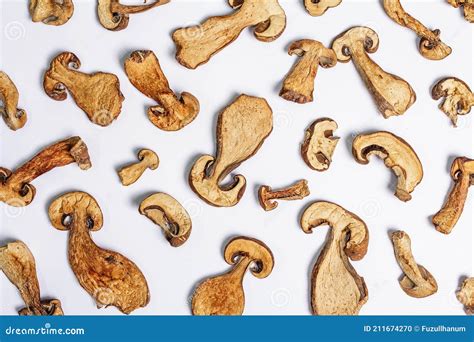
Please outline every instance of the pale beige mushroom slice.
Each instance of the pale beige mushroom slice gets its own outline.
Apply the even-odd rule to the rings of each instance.
[[[13,82],[6,73],[0,71],[0,113],[8,127],[14,131],[19,129],[23,127],[27,120],[27,115],[25,110],[18,108],[19,94],[18,90]]]
[[[470,315],[474,315],[474,277],[472,277],[464,280],[459,291],[457,291],[456,296],[459,301],[460,302],[464,305],[464,309],[467,314]]]
[[[72,0],[30,0],[29,5],[29,11],[33,22],[41,22],[45,24],[57,26],[65,24],[72,16],[74,12],[74,5]]]
[[[472,0],[447,0],[447,2],[456,8],[461,7],[463,7],[464,16],[466,20],[472,23],[474,22],[474,1]]]
[[[300,180],[292,185],[278,190],[273,190],[270,186],[264,185],[259,187],[258,194],[259,202],[262,208],[266,211],[270,211],[274,209],[278,206],[278,202],[275,200],[283,200],[287,201],[300,200],[310,195],[310,191],[306,180]]]
[[[338,127],[337,123],[333,120],[329,118],[316,119],[305,132],[304,140],[301,146],[301,155],[306,164],[312,169],[320,172],[328,170],[331,164],[334,152],[340,139],[333,136],[334,132]]]
[[[352,146],[352,153],[357,162],[364,164],[368,164],[370,155],[376,155],[382,159],[387,167],[392,169],[398,179],[396,187],[395,196],[405,202],[411,200],[411,194],[415,188],[423,179],[423,167],[416,153],[410,145],[403,139],[389,132],[385,132],[381,131],[368,134],[360,134],[354,140]]]
[[[141,149],[137,155],[139,162],[133,163],[124,167],[119,170],[118,174],[121,182],[123,186],[128,186],[136,182],[143,174],[147,169],[154,170],[158,168],[160,161],[158,155],[153,151],[149,149]]]
[[[304,4],[306,9],[310,15],[315,16],[320,16],[324,14],[328,9],[336,7],[343,1],[341,0],[304,0]]]

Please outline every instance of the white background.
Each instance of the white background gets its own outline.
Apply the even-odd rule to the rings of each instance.
[[[175,50],[170,34],[177,28],[201,22],[208,17],[232,12],[225,1],[178,1],[131,17],[128,29],[111,33],[100,25],[96,17],[95,1],[75,1],[75,14],[67,24],[57,27],[30,22],[26,2],[2,0],[0,68],[8,73],[20,90],[20,106],[28,111],[28,123],[21,131],[13,132],[0,122],[0,166],[15,168],[46,146],[69,136],[80,135],[89,147],[93,168],[85,172],[73,165],[57,169],[35,180],[36,198],[30,206],[20,209],[0,205],[0,242],[22,239],[30,248],[36,259],[42,296],[60,298],[65,314],[119,315],[117,308],[97,310],[92,299],[79,285],[67,262],[67,232],[56,231],[48,222],[47,207],[59,194],[73,190],[87,191],[97,199],[104,213],[104,228],[91,236],[99,246],[119,251],[137,264],[146,276],[151,294],[150,304],[132,314],[165,315],[190,315],[189,298],[197,281],[230,269],[221,254],[228,238],[244,235],[261,239],[272,249],[276,262],[273,272],[267,279],[260,280],[247,273],[244,283],[246,298],[245,314],[292,315],[309,315],[309,275],[327,234],[327,227],[318,228],[312,235],[303,234],[298,224],[301,211],[314,200],[334,201],[362,217],[368,225],[370,233],[369,250],[364,259],[352,264],[367,283],[370,298],[359,313],[368,315],[409,314],[463,314],[462,306],[454,296],[461,279],[472,274],[472,193],[459,223],[448,237],[436,231],[429,218],[439,210],[452,183],[448,171],[454,156],[472,156],[472,115],[461,117],[456,130],[430,97],[430,89],[440,77],[457,76],[472,86],[472,29],[462,14],[444,1],[404,2],[405,9],[431,28],[441,28],[443,40],[454,49],[452,55],[442,61],[430,61],[419,55],[415,33],[392,22],[385,14],[379,1],[346,1],[320,18],[307,14],[301,1],[281,1],[288,18],[287,30],[276,42],[260,43],[248,29],[232,44],[195,71],[184,68],[173,59]],[[316,79],[315,102],[303,105],[287,102],[278,96],[282,80],[297,58],[286,55],[286,49],[295,39],[310,38],[330,45],[334,37],[353,25],[366,25],[376,30],[380,37],[380,49],[370,56],[385,69],[407,80],[417,93],[418,100],[404,116],[386,120],[379,113],[352,63],[340,64],[329,70],[320,69]],[[267,98],[274,112],[274,130],[257,154],[235,170],[247,178],[247,189],[240,203],[232,208],[214,208],[201,201],[187,185],[188,170],[197,156],[215,152],[215,123],[219,112],[241,93]],[[81,59],[83,72],[105,71],[115,73],[120,79],[125,100],[121,116],[110,127],[103,128],[93,125],[71,99],[59,103],[47,97],[42,88],[42,76],[53,57],[63,51],[72,51]],[[137,49],[152,49],[156,54],[175,92],[189,91],[199,99],[202,109],[195,121],[179,132],[169,133],[159,130],[148,121],[145,109],[154,102],[137,91],[127,80],[122,64],[129,53]],[[414,192],[412,201],[404,204],[393,195],[395,177],[376,157],[366,166],[355,163],[349,147],[355,134],[374,130],[388,130],[406,139],[418,153],[425,169],[424,179]],[[193,231],[187,243],[178,249],[170,247],[158,227],[138,213],[138,202],[155,191],[169,192],[187,208],[193,220]],[[405,230],[411,236],[415,258],[435,276],[439,286],[439,293],[424,299],[411,298],[402,291],[397,281],[401,274],[387,233],[395,228]],[[306,128],[313,120],[327,115],[337,121],[340,127],[336,133],[341,138],[330,170],[321,174],[310,170],[301,159],[299,149]],[[309,181],[311,195],[302,201],[282,202],[276,210],[266,213],[257,205],[256,190],[259,185],[284,186],[303,178]],[[136,184],[126,188],[120,184],[116,171],[121,166],[135,160],[135,152],[144,146],[159,153],[161,163],[158,170],[146,173]],[[4,276],[0,276],[0,314],[14,314],[23,305],[17,291]]]

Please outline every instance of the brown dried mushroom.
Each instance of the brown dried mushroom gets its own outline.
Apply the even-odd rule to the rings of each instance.
[[[443,100],[439,107],[451,120],[454,126],[457,126],[458,115],[465,115],[470,113],[472,105],[474,107],[474,94],[466,83],[461,80],[454,77],[451,77],[440,80],[432,89],[432,99],[437,100],[443,98]]]
[[[359,276],[349,261],[348,257],[352,260],[360,260],[366,255],[369,238],[368,230],[364,222],[356,215],[333,203],[320,201],[312,203],[304,212],[300,221],[301,227],[305,233],[312,233],[313,228],[326,224],[331,227],[326,243],[316,262],[312,272],[311,283],[311,303],[313,314],[318,315],[356,315],[368,299],[368,291],[363,278]]]
[[[452,49],[440,40],[440,30],[436,29],[432,31],[427,28],[420,22],[405,11],[399,0],[384,0],[383,2],[384,10],[390,18],[400,25],[408,28],[416,33],[420,39],[419,47],[418,48],[420,53],[426,58],[432,60],[441,60],[451,54]]]
[[[194,120],[198,114],[200,109],[199,101],[190,93],[184,92],[178,97],[170,88],[168,81],[161,68],[158,60],[156,56],[152,51],[146,50],[134,51],[125,62],[125,71],[131,83],[142,93],[158,102],[158,105],[149,107],[147,113],[150,120],[156,127],[166,131],[174,131],[179,130]]]
[[[396,197],[405,202],[411,200],[411,194],[423,178],[423,167],[416,153],[410,145],[403,139],[389,132],[374,132],[374,133],[358,135],[354,140],[352,146],[352,153],[357,162],[364,164],[369,164],[369,157],[373,154],[381,158],[387,167],[391,168],[398,178],[395,194]]]
[[[441,210],[433,216],[432,221],[438,231],[445,234],[449,234],[456,224],[462,214],[467,197],[469,187],[474,184],[474,160],[463,157],[459,157],[454,160],[451,167],[451,176],[454,182],[454,184]]]
[[[304,198],[310,194],[310,192],[306,180],[301,180],[288,187],[278,190],[274,190],[269,186],[264,185],[259,188],[258,194],[259,202],[261,206],[265,211],[269,211],[275,209],[279,204],[274,200],[299,200]]]
[[[189,183],[194,192],[202,199],[212,205],[220,207],[229,207],[237,204],[245,191],[246,181],[244,175],[235,175],[230,183],[221,185],[225,178],[244,161],[255,155],[272,130],[273,126],[272,119],[272,111],[265,99],[245,95],[241,95],[219,114],[216,131],[217,157],[206,155],[201,156],[194,164],[189,175]]]
[[[376,32],[367,27],[355,27],[345,32],[335,39],[332,46],[336,54],[339,61],[345,63],[352,60],[357,70],[371,93],[380,113],[386,118],[404,114],[408,109],[416,100],[416,95],[409,83],[399,77],[385,71],[373,61],[369,57],[367,53],[373,53],[377,51],[379,44],[379,38]]]
[[[0,71],[0,113],[8,127],[14,131],[19,129],[23,127],[27,120],[27,116],[26,112],[22,109],[18,108],[19,93],[15,85],[6,73]]]
[[[166,238],[172,247],[178,247],[185,243],[191,234],[192,224],[191,218],[184,207],[175,199],[171,196],[165,193],[156,193],[149,196],[142,201],[139,208],[140,214],[144,215],[153,222],[161,227]]]
[[[288,55],[296,55],[300,57],[299,61],[294,66],[283,82],[282,88],[280,92],[280,96],[287,100],[299,103],[313,102],[314,81],[318,70],[319,65],[324,68],[329,68],[335,66],[337,62],[336,56],[333,50],[325,47],[318,41],[308,39],[304,39],[293,42],[288,49]]]
[[[71,137],[71,138],[58,142],[44,149],[13,172],[0,166],[0,201],[12,206],[19,207],[26,206],[31,203],[35,196],[36,190],[34,186],[30,184],[33,180],[52,169],[70,164],[75,162],[82,170],[86,170],[91,167],[91,163],[86,144],[82,141],[80,137]]]
[[[70,92],[75,102],[87,115],[90,121],[101,126],[106,126],[112,123],[120,114],[124,98],[120,90],[120,86],[119,79],[114,74],[99,72],[87,74],[71,69],[80,69],[81,63],[77,56],[70,52],[63,52],[54,58],[44,76],[43,87],[48,96],[57,101],[64,101],[67,97],[67,89]]]
[[[464,11],[464,16],[466,20],[472,23],[474,22],[474,1],[472,0],[447,0],[449,4],[456,8],[462,6]]]
[[[74,5],[72,0],[30,0],[29,7],[29,11],[33,22],[42,22],[45,24],[57,26],[65,24],[72,16],[74,11]]]
[[[128,165],[120,169],[118,173],[121,183],[125,186],[131,185],[137,181],[142,175],[146,169],[155,170],[158,168],[160,160],[157,154],[153,151],[149,149],[141,149],[138,153],[139,162]]]
[[[96,200],[89,194],[82,192],[70,192],[59,197],[52,202],[48,212],[51,223],[57,230],[69,231],[68,248],[68,257],[70,265],[80,284],[95,300],[98,308],[111,305],[117,307],[122,313],[129,314],[134,310],[147,305],[150,297],[146,279],[138,267],[131,261],[119,253],[101,248],[91,239],[90,232],[100,230],[103,223],[103,217],[102,212]]]
[[[283,32],[286,26],[286,14],[280,5],[278,0],[228,0],[229,4],[235,11],[230,15],[212,17],[208,19],[200,25],[184,28],[180,28],[173,33],[173,40],[177,47],[176,58],[179,63],[188,68],[194,69],[210,60],[210,58],[235,40],[245,28],[250,26],[254,27],[254,34],[257,39],[264,42],[271,42],[278,38]]]
[[[273,255],[269,248],[262,242],[258,240],[246,237],[238,237],[231,240],[225,248],[224,255],[225,261],[233,268],[228,272],[221,275],[206,279],[197,286],[192,297],[192,311],[193,315],[242,315],[245,307],[245,296],[243,288],[243,279],[247,269],[256,277],[260,279],[266,278],[272,271],[274,264],[274,260]]]
[[[391,234],[391,238],[394,248],[395,256],[398,263],[404,274],[399,283],[402,289],[407,295],[417,298],[423,298],[431,295],[437,292],[438,288],[436,280],[431,274],[431,273],[422,266],[416,263],[412,254],[410,237],[405,231],[397,231]]]
[[[466,313],[470,315],[474,315],[474,278],[472,277],[464,280],[462,284],[461,288],[456,294],[457,299],[464,305],[464,309]]]
[[[60,301],[56,299],[48,300],[41,300],[39,283],[37,277],[35,259],[27,245],[20,241],[16,241],[8,244],[0,248],[0,268],[4,273],[13,285],[17,287],[24,302],[26,307],[18,311],[19,315],[63,315]]]
[[[324,14],[329,8],[337,7],[342,1],[343,0],[304,0],[305,7],[309,14],[313,16],[320,16]]]
[[[301,155],[306,164],[312,169],[321,172],[326,170],[330,167],[332,160],[332,156],[339,141],[339,138],[334,137],[333,134],[338,127],[337,123],[333,120],[328,118],[322,118],[313,122],[310,127],[306,130],[304,140],[301,146]]]
[[[150,4],[146,4],[147,0],[144,0],[144,5],[124,5],[120,3],[120,0],[98,0],[98,8],[97,6],[99,20],[102,26],[108,30],[117,31],[125,29],[128,25],[129,19],[129,15],[132,14],[144,12],[152,8],[169,3],[170,0],[156,0]]]

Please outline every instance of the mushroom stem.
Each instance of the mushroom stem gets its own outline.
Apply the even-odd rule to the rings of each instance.
[[[310,192],[306,180],[301,180],[288,187],[279,190],[273,191],[271,187],[267,186],[262,186],[259,188],[258,195],[260,204],[265,211],[269,211],[275,209],[278,205],[278,203],[272,200],[298,200],[302,199],[310,194]]]

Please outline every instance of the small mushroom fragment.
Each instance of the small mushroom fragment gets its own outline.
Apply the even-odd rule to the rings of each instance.
[[[451,120],[454,126],[457,126],[458,115],[465,115],[470,113],[472,105],[474,107],[474,94],[466,83],[461,80],[454,77],[451,77],[440,80],[432,89],[432,99],[437,100],[443,98],[443,100],[439,107]]]
[[[456,224],[462,214],[467,197],[469,187],[474,184],[474,160],[463,157],[459,157],[454,160],[452,164],[450,173],[454,183],[445,203],[440,211],[433,216],[432,221],[438,231],[445,234],[449,234]]]
[[[469,315],[474,315],[474,278],[472,277],[464,280],[462,284],[461,288],[456,294],[457,299],[464,305],[465,312]]]
[[[183,92],[179,98],[170,88],[168,81],[161,68],[158,60],[156,56],[152,51],[146,50],[134,51],[125,62],[125,71],[131,83],[142,93],[158,102],[158,105],[149,107],[147,113],[150,120],[156,127],[166,131],[174,131],[179,130],[194,120],[199,112],[200,108],[199,101],[191,94],[187,92]]]
[[[416,33],[420,39],[419,47],[418,48],[420,53],[426,58],[432,60],[440,60],[450,55],[452,51],[451,48],[441,41],[440,36],[440,30],[437,29],[432,31],[427,28],[420,22],[405,11],[399,0],[384,0],[383,2],[384,10],[390,18],[400,25],[408,28]]]
[[[120,114],[124,98],[120,90],[120,82],[116,75],[108,73],[98,72],[90,74],[83,73],[76,70],[80,68],[81,63],[77,56],[70,52],[63,52],[54,58],[44,76],[43,87],[48,96],[57,101],[64,101],[67,97],[67,89],[70,92],[75,102],[87,115],[90,121],[101,126],[107,126],[113,122]]]
[[[472,0],[447,0],[449,4],[456,8],[463,6],[464,14],[465,19],[473,24],[474,20],[474,1]]]
[[[278,0],[228,0],[229,4],[235,11],[229,15],[212,17],[208,19],[200,25],[186,28],[181,28],[175,31],[172,37],[177,49],[176,58],[180,64],[188,68],[193,69],[209,61],[211,57],[238,38],[239,34],[247,27],[254,26],[254,34],[257,39],[264,42],[270,42],[275,40],[284,32],[286,25],[286,14],[280,5]]]
[[[202,199],[212,205],[220,207],[229,207],[237,204],[245,191],[247,181],[243,175],[235,175],[232,182],[226,185],[220,185],[228,175],[244,161],[255,155],[272,130],[273,126],[272,119],[272,111],[265,99],[245,95],[241,95],[219,114],[216,131],[217,157],[204,155],[197,159],[192,168],[189,175],[189,183],[194,192]]]
[[[0,71],[0,113],[8,127],[14,131],[19,129],[23,127],[27,120],[27,116],[26,112],[22,109],[18,108],[19,93],[15,85],[6,73]]]
[[[45,173],[57,167],[65,166],[72,163],[77,163],[81,170],[86,170],[91,167],[91,163],[86,144],[77,136],[56,143],[44,149],[28,161],[13,172],[0,166],[0,201],[12,206],[21,207],[29,205],[35,197],[36,191],[35,187],[30,183],[35,179]]]
[[[438,288],[436,280],[431,274],[431,273],[422,266],[416,263],[412,254],[410,237],[405,231],[397,231],[391,234],[391,238],[394,248],[395,256],[398,263],[404,274],[399,283],[403,291],[408,295],[412,297],[419,298],[427,297],[437,292]]]
[[[157,154],[153,151],[149,149],[141,149],[138,153],[139,162],[131,164],[122,168],[118,173],[121,182],[124,186],[128,186],[136,182],[142,175],[146,169],[154,170],[158,168],[160,160]]]
[[[288,50],[289,55],[296,55],[300,57],[298,62],[284,80],[280,95],[284,99],[298,103],[305,103],[313,101],[314,82],[318,69],[319,65],[324,68],[329,68],[335,66],[337,62],[336,56],[333,50],[325,47],[318,41],[308,39],[304,39],[293,42],[290,46]]]
[[[262,208],[266,211],[270,211],[276,208],[279,204],[274,200],[299,200],[304,198],[310,194],[310,192],[306,180],[300,180],[292,185],[283,189],[275,191],[269,186],[264,185],[260,187],[258,192],[259,202]]]
[[[155,193],[142,201],[139,208],[139,213],[149,218],[154,223],[161,227],[166,238],[172,247],[178,247],[185,243],[191,234],[192,224],[191,219],[185,208],[175,199],[171,196],[165,193]]]
[[[80,284],[95,300],[98,308],[111,305],[117,307],[122,313],[129,314],[134,310],[147,305],[150,297],[147,283],[145,277],[137,266],[127,258],[119,253],[101,248],[95,244],[91,237],[90,232],[100,230],[103,224],[103,217],[102,212],[96,200],[90,195],[84,192],[70,192],[59,197],[52,202],[48,212],[51,223],[57,230],[69,231],[68,248],[68,258],[70,265]]]
[[[98,0],[98,8],[97,6],[99,20],[102,26],[107,29],[113,31],[119,31],[125,29],[128,25],[129,19],[129,15],[132,14],[144,12],[150,9],[169,3],[170,0],[156,0],[150,4],[146,4],[147,0],[144,0],[145,4],[141,5],[124,5],[120,3],[120,0]]]
[[[352,153],[357,162],[361,164],[369,164],[369,157],[373,154],[383,159],[386,166],[392,169],[392,170],[398,178],[395,194],[400,200],[405,202],[411,200],[411,194],[423,178],[423,167],[416,153],[408,143],[400,137],[388,132],[374,132],[374,133],[358,135],[354,140],[352,146]]]
[[[72,0],[30,0],[29,7],[29,11],[33,22],[41,22],[45,24],[51,25],[58,26],[65,24],[72,16],[74,11],[74,5]]]
[[[248,269],[255,277],[261,279],[265,278],[271,274],[274,264],[274,259],[271,250],[262,242],[258,240],[246,237],[238,237],[231,240],[225,248],[224,255],[225,261],[233,268],[228,272],[221,275],[206,279],[197,286],[192,297],[192,311],[193,315],[243,315],[245,304],[245,296],[243,288],[243,279]]]
[[[4,273],[13,285],[17,287],[24,302],[26,307],[18,311],[19,315],[47,315],[51,316],[56,315],[63,315],[60,301],[56,299],[48,300],[41,300],[39,283],[37,277],[35,259],[27,245],[20,241],[16,241],[8,244],[0,248],[0,268]]]
[[[326,243],[316,262],[312,272],[311,283],[311,307],[314,315],[357,315],[361,308],[366,302],[368,298],[368,291],[363,278],[359,276],[349,261],[348,257],[352,260],[360,260],[366,255],[369,239],[367,225],[356,215],[333,203],[323,201],[319,201],[311,204],[304,212],[300,221],[301,228],[306,233],[310,234],[314,228],[326,224],[331,227]]]
[[[339,138],[334,137],[333,134],[338,127],[337,123],[333,120],[328,118],[322,118],[313,122],[310,127],[306,130],[304,140],[301,146],[301,155],[306,164],[312,169],[321,172],[326,170],[329,168],[332,161],[332,156],[339,141]]]
[[[309,14],[313,16],[320,16],[324,14],[329,8],[337,7],[342,1],[343,0],[304,0],[305,7]]]

